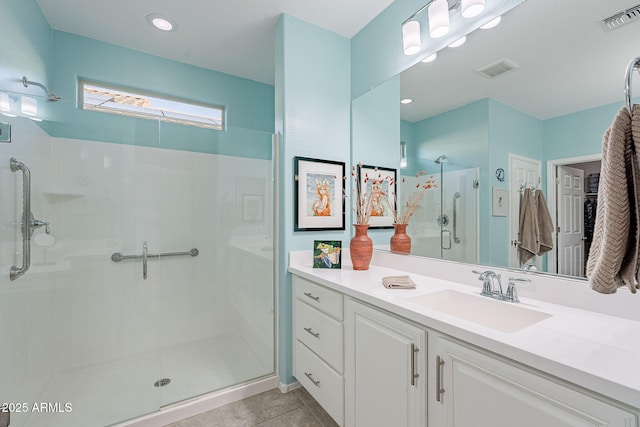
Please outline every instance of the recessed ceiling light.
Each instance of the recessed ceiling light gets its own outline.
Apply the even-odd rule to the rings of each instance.
[[[413,102],[413,99],[409,98],[404,98],[400,100],[401,104],[409,104]]]
[[[421,62],[426,63],[434,62],[437,57],[437,53],[432,53],[434,54],[430,55],[422,60]]]
[[[458,47],[462,45],[466,42],[466,36],[464,36],[462,37],[447,46],[453,48]]]
[[[160,30],[169,32],[170,31],[174,31],[177,29],[177,25],[171,20],[165,16],[155,13],[147,15],[147,22],[156,28]]]
[[[490,29],[496,27],[501,21],[501,16],[499,16],[485,24],[480,27],[482,29]]]

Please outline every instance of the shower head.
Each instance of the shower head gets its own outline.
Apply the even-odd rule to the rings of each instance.
[[[437,164],[440,164],[442,160],[444,160],[448,157],[444,155],[440,155],[434,162]]]
[[[53,102],[61,100],[62,98],[56,94],[51,90],[44,85],[40,83],[32,81],[29,81],[26,76],[23,76],[22,81],[24,87],[28,87],[29,85],[33,85],[37,86],[41,88],[46,92],[47,96],[47,101]]]

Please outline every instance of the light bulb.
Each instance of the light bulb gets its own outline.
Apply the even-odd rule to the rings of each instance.
[[[485,0],[461,0],[461,13],[464,18],[471,18],[476,16],[480,14],[484,10],[485,4]]]
[[[10,100],[8,94],[3,92],[0,92],[0,113],[8,117],[16,117],[16,115],[12,114],[11,113]]]
[[[36,99],[24,96],[21,99],[21,112],[26,115],[29,116],[36,116],[37,114],[37,103]]]
[[[417,53],[421,49],[421,44],[420,25],[418,21],[413,20],[405,23],[402,27],[403,39],[403,47],[405,55],[412,55]]]
[[[464,36],[460,38],[452,43],[447,46],[453,48],[454,48],[458,47],[462,45],[466,42],[466,36]]]
[[[430,4],[428,8],[428,16],[430,36],[433,38],[441,38],[449,32],[449,15],[448,0],[436,0]]]
[[[437,53],[433,53],[433,54],[428,56],[421,61],[421,62],[426,63],[434,62],[437,57]]]
[[[496,27],[501,21],[501,16],[499,16],[494,19],[488,22],[480,27],[482,29],[490,29]]]

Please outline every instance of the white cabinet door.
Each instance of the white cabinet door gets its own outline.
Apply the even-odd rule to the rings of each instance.
[[[576,390],[567,385],[561,384],[501,360],[495,356],[454,342],[435,333],[429,333],[429,368],[433,367],[429,380],[429,389],[433,391],[428,403],[429,425],[441,427],[494,427],[498,426],[545,427],[617,426],[622,427],[637,426],[637,419],[635,415]],[[445,363],[438,366],[437,358]]]
[[[347,299],[345,303],[345,425],[365,427],[418,427],[426,425],[426,368],[425,364],[426,348],[426,331],[409,322],[357,302]]]

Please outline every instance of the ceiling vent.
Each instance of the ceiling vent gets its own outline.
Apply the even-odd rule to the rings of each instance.
[[[637,5],[623,11],[617,13],[611,16],[600,21],[601,24],[606,31],[611,31],[625,25],[637,20],[640,18],[640,5]]]
[[[490,78],[494,78],[508,72],[519,68],[516,64],[507,59],[501,59],[476,70],[485,77]]]

